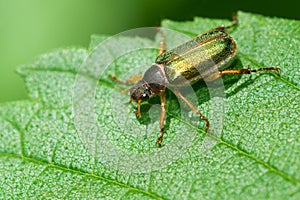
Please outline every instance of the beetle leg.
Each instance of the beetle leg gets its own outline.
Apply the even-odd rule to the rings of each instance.
[[[227,29],[229,29],[238,25],[239,21],[238,20],[237,13],[233,13],[232,17],[233,19],[233,21],[231,25],[225,26],[224,27],[225,31]]]
[[[110,78],[116,81],[120,84],[125,85],[130,85],[140,80],[140,78],[141,80],[143,76],[139,75],[134,76],[125,81],[120,80],[120,79],[113,75],[110,75]],[[128,88],[123,90],[119,93],[123,94],[127,93],[130,88]]]
[[[141,114],[140,110],[141,100],[139,100],[137,101],[138,105],[137,109],[136,114],[139,118],[141,118]]]
[[[160,55],[165,52],[166,46],[165,36],[164,32],[159,28],[161,27],[157,27],[158,32],[161,34],[162,38],[160,42],[159,52],[158,55]]]
[[[233,19],[232,24],[231,24],[227,26],[221,25],[223,26],[221,26],[216,29],[227,30],[238,25],[238,20],[237,13],[233,13],[232,17]]]
[[[275,72],[279,73],[280,68],[272,67],[270,68],[263,68],[253,69],[249,68],[241,69],[236,69],[224,70],[219,72],[215,72],[204,78],[204,80],[210,82],[215,80],[225,75],[232,74],[247,74],[256,73],[262,71],[277,71]]]
[[[163,130],[166,114],[166,97],[165,92],[162,92],[160,95],[161,105],[160,122],[160,135],[158,139],[157,140],[157,144],[158,144],[160,148],[161,146],[161,145],[163,138],[164,134],[164,130]]]
[[[275,72],[279,73],[279,68],[273,67],[269,68],[265,68],[251,69],[250,68],[244,69],[239,69],[233,70],[235,69],[229,70],[224,70],[219,72],[220,77],[221,76],[229,74],[245,74],[256,73],[260,71],[277,71]]]
[[[140,78],[141,80],[143,76],[141,75],[137,75],[130,78],[125,81],[121,80],[115,76],[114,75],[110,75],[110,78],[116,81],[121,84],[125,85],[129,85],[134,83],[140,80]]]
[[[184,101],[193,111],[201,117],[201,119],[205,121],[206,123],[206,131],[208,131],[210,124],[208,118],[203,115],[200,110],[196,108],[193,104],[184,97],[179,90],[175,90],[175,95]]]

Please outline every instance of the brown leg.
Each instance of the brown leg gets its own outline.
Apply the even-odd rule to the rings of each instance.
[[[225,26],[224,27],[225,31],[227,29],[229,29],[238,25],[238,20],[237,13],[234,13],[232,16],[232,18],[233,20],[231,25]]]
[[[110,78],[116,81],[121,84],[125,85],[129,85],[134,83],[140,80],[140,78],[141,80],[143,76],[139,75],[134,76],[125,81],[120,80],[120,79],[113,75],[110,75]]]
[[[165,92],[164,92],[160,94],[161,106],[160,121],[160,135],[158,139],[157,138],[157,143],[160,147],[163,139],[164,131],[163,129],[166,115],[166,99]]]
[[[137,101],[138,105],[137,109],[136,114],[140,119],[141,117],[140,108],[141,100],[139,100]]]
[[[162,30],[158,27],[159,28],[157,28],[159,33],[162,35],[162,39],[160,43],[160,46],[158,55],[161,55],[163,52],[164,54],[164,52],[166,48],[165,35]]]
[[[231,24],[227,26],[221,25],[223,26],[221,26],[216,29],[226,30],[238,25],[238,20],[237,15],[238,14],[234,13],[232,18],[233,18],[232,24]]]
[[[278,74],[280,69],[279,68],[271,67],[273,68],[268,68],[250,69],[251,68],[243,69],[237,69],[225,70],[218,72],[213,73],[207,77],[204,78],[204,80],[210,82],[215,80],[225,75],[232,74],[247,74],[256,73],[260,71],[276,71]]]
[[[220,77],[221,76],[229,74],[246,74],[255,73],[261,71],[277,71],[275,72],[279,73],[279,68],[271,67],[273,68],[266,68],[252,69],[248,68],[246,69],[226,70],[219,72]]]
[[[140,80],[140,78],[141,80],[143,76],[139,75],[134,76],[125,81],[120,80],[120,79],[113,75],[110,75],[110,78],[116,81],[120,84],[126,85],[130,85]],[[123,90],[119,93],[123,94],[127,93],[130,88],[128,88]]]
[[[203,115],[199,109],[198,109],[189,101],[179,92],[181,91],[175,90],[175,95],[183,100],[196,114],[200,115],[201,119],[205,120],[206,124],[206,131],[208,131],[210,124],[208,118]]]

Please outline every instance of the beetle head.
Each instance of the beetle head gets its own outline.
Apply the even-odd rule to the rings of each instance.
[[[139,80],[136,85],[130,89],[130,95],[131,99],[137,102],[139,101],[143,101],[148,99],[152,96],[152,92],[150,86],[143,80]]]

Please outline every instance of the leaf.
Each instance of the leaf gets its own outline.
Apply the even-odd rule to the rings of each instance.
[[[159,106],[156,98],[142,105],[142,119],[136,119],[132,105],[127,104],[129,97],[118,92],[125,89],[108,78],[109,73],[124,79],[132,73],[141,73],[145,68],[131,70],[135,67],[153,63],[157,49],[140,49],[116,58],[111,49],[107,48],[107,57],[95,58],[90,53],[101,42],[108,41],[106,36],[93,36],[89,50],[73,48],[57,50],[41,56],[31,65],[22,66],[18,71],[23,76],[28,89],[30,100],[7,103],[0,106],[0,183],[0,197],[6,199],[15,198],[19,199],[40,198],[58,199],[67,198],[148,199],[300,199],[300,153],[299,124],[300,76],[299,65],[300,21],[272,18],[240,12],[238,16],[241,24],[229,33],[236,39],[239,49],[239,61],[235,67],[249,67],[254,68],[275,66],[281,68],[281,74],[267,73],[239,76],[232,79],[224,79],[226,97],[225,102],[226,114],[222,114],[223,107],[218,105],[214,99],[209,97],[209,92],[203,82],[197,83],[195,88],[199,107],[210,120],[215,118],[211,111],[224,117],[221,135],[206,135],[203,124],[196,116],[186,117],[180,111],[180,104],[172,93],[168,92],[168,117],[163,148],[156,148],[155,142],[159,132]],[[229,24],[230,21],[195,18],[194,22],[173,22],[168,20],[162,21],[162,26],[193,36],[223,24]],[[139,47],[158,46],[159,40],[153,41],[144,38],[123,36],[113,40],[110,48],[121,49],[135,49]],[[93,102],[90,108],[77,103],[90,98],[88,94],[79,98],[76,94],[88,93],[90,84],[85,87],[76,87],[79,80],[94,84]],[[97,64],[89,61],[97,58],[100,62],[94,70],[83,67]],[[173,45],[175,35],[166,35],[169,47]],[[109,67],[102,66],[100,61],[113,59]],[[189,137],[191,132],[193,140],[181,141]],[[87,114],[78,119],[78,114]]]

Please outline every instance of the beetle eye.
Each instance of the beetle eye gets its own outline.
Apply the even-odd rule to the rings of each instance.
[[[141,96],[141,99],[145,99],[144,100],[149,98],[149,95],[147,93],[143,93]]]

